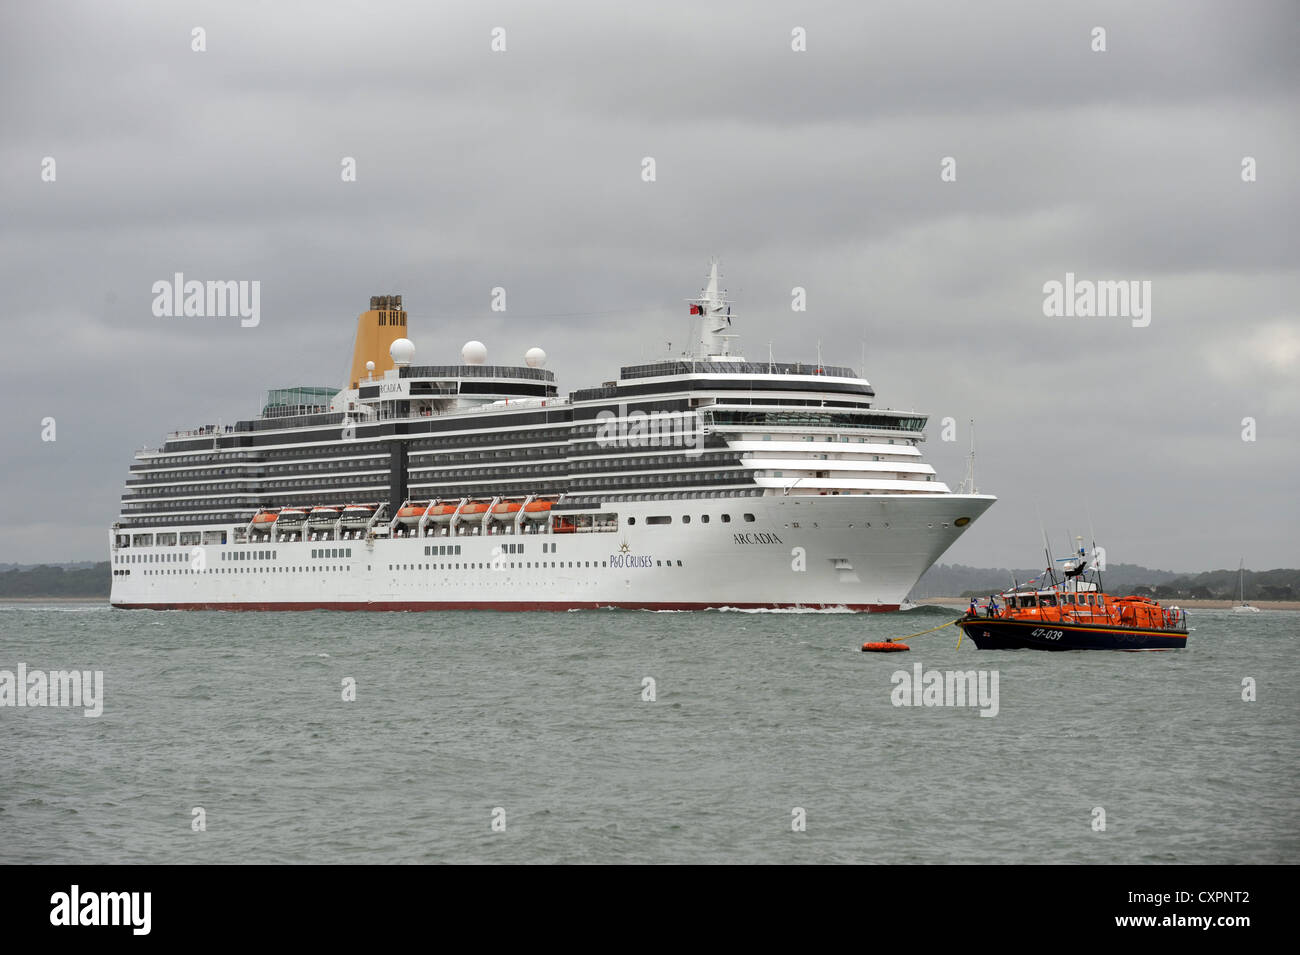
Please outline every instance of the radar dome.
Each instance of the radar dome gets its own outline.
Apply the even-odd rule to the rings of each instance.
[[[478,341],[469,341],[462,347],[462,357],[465,364],[470,365],[483,365],[487,356],[487,350],[485,345]]]
[[[547,357],[545,351],[539,347],[533,347],[528,350],[525,355],[525,361],[528,367],[533,368],[544,368]]]
[[[390,347],[390,355],[394,363],[398,365],[409,365],[413,357],[415,346],[411,340],[404,338],[399,338],[392,343]]]

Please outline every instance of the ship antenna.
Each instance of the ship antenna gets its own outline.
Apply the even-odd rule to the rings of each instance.
[[[971,442],[971,447],[966,474],[959,488],[959,492],[965,494],[974,494],[978,492],[975,482],[975,431],[974,420],[970,418]]]
[[[1093,570],[1096,575],[1098,592],[1104,594],[1104,586],[1102,580],[1102,573],[1097,560],[1097,547],[1095,539],[1095,533],[1090,512],[1088,508],[1088,515],[1090,534],[1092,549],[1092,556]]]
[[[1050,549],[1046,532],[1045,527],[1042,523],[1041,512],[1039,512],[1040,530],[1042,535],[1045,553],[1045,557],[1047,561],[1047,572],[1054,587],[1057,583],[1052,559],[1050,556]]]

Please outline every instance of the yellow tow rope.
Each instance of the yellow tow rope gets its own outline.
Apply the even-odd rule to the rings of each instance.
[[[889,643],[900,642],[905,640],[909,640],[915,637],[939,630],[954,624],[965,618],[959,617],[942,625],[904,637],[888,638],[885,642]],[[960,646],[961,640],[961,636],[959,636],[958,647]],[[964,634],[963,630],[958,632]]]

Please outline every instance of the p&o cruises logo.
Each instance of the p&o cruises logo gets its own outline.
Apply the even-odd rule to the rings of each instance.
[[[653,566],[653,558],[648,555],[635,555],[630,552],[630,546],[626,539],[622,539],[620,546],[619,553],[609,555],[609,568],[614,569],[641,568]]]

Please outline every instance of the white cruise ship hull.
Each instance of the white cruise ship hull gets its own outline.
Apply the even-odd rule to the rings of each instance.
[[[298,610],[566,610],[610,607],[653,610],[742,609],[843,609],[851,611],[896,611],[918,579],[995,499],[989,495],[942,494],[818,495],[611,503],[607,509],[618,513],[617,531],[461,535],[361,540],[234,543],[219,545],[127,548],[116,552],[111,603],[121,609]]]

